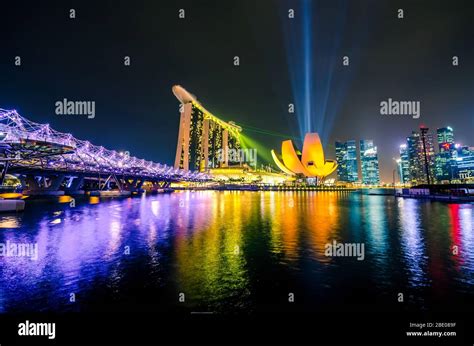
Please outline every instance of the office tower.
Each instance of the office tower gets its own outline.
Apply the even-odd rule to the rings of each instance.
[[[399,167],[400,175],[400,182],[404,184],[408,184],[410,181],[409,156],[407,144],[402,144],[399,149],[400,157]]]
[[[338,166],[337,170],[338,180],[344,182],[358,182],[358,168],[357,155],[356,144],[355,140],[350,140],[345,142],[336,141],[335,145],[336,149],[336,159]]]
[[[442,150],[446,143],[451,145],[454,144],[454,136],[453,129],[450,127],[446,127],[442,128],[438,128],[437,131],[437,138],[439,149]]]
[[[380,183],[379,166],[378,162],[377,147],[375,147],[372,140],[360,140],[360,156],[362,179],[362,183],[366,185],[379,185]]]
[[[454,159],[456,163],[455,167],[453,168],[455,179],[456,179],[464,183],[474,183],[474,147],[455,145],[455,157]]]
[[[349,183],[350,182],[356,182],[359,180],[358,171],[358,163],[357,154],[356,141],[354,140],[350,140],[346,142],[347,154],[346,152],[347,157],[346,162],[348,178]]]
[[[346,162],[345,159],[347,150],[345,142],[336,141],[335,143],[336,159],[338,165],[337,168],[337,177],[338,181],[340,181],[344,182],[348,181],[347,172]]]
[[[413,131],[411,135],[407,139],[407,143],[409,159],[410,183],[414,185],[419,184],[429,184],[434,183],[434,178],[435,156],[433,141],[433,136],[428,133],[428,128],[421,126],[420,128],[420,132]]]
[[[437,138],[439,151],[435,157],[435,174],[437,182],[450,182],[455,178],[456,164],[455,155],[456,157],[454,142],[454,135],[452,127],[445,127],[437,129]]]
[[[435,156],[434,148],[433,139],[432,135],[428,133],[429,129],[424,126],[420,126],[420,134],[422,154],[421,156],[423,159],[423,164],[426,182],[429,184],[434,183],[434,154]]]

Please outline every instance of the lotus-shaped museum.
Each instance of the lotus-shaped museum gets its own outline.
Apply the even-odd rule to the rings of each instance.
[[[307,133],[304,140],[302,152],[298,152],[291,140],[282,141],[281,152],[281,156],[277,155],[273,149],[271,152],[272,156],[277,166],[284,172],[290,175],[303,175],[306,177],[315,177],[322,179],[334,172],[337,167],[336,161],[332,160],[326,160],[320,138],[317,133]]]

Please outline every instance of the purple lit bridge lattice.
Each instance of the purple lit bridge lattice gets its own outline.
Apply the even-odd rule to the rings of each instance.
[[[2,170],[0,185],[4,186],[5,177],[7,173],[15,176],[21,181],[23,189],[31,193],[39,192],[58,191],[104,190],[117,189],[121,191],[135,191],[141,189],[145,182],[154,187],[167,187],[171,182],[182,181],[204,181],[209,180],[209,176],[203,173],[180,170],[169,166],[131,156],[124,152],[120,152],[91,144],[89,141],[80,140],[67,133],[62,133],[53,129],[47,124],[41,124],[33,122],[23,117],[14,110],[0,109],[0,163]]]

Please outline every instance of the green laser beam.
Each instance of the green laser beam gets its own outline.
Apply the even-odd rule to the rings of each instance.
[[[239,123],[238,125],[244,129],[250,132],[253,132],[271,136],[294,140],[301,140],[299,137],[287,135],[280,133],[274,132],[259,128]],[[326,147],[333,149],[334,145],[330,144],[327,144]]]
[[[259,133],[271,136],[284,138],[288,139],[292,139],[299,140],[299,138],[294,136],[287,135],[280,133],[270,131],[242,124],[238,124],[239,126],[248,131],[253,132]]]

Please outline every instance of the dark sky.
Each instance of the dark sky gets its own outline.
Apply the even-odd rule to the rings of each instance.
[[[297,65],[285,39],[287,27],[282,16],[288,7],[300,8],[300,1],[254,0],[175,0],[161,1],[20,1],[0,3],[2,26],[0,33],[0,108],[14,108],[30,120],[49,123],[52,127],[111,149],[129,150],[132,155],[168,164],[173,164],[178,127],[178,103],[171,91],[172,84],[180,84],[197,96],[207,109],[223,119],[281,134],[299,136],[297,115],[287,113],[288,104],[295,98],[291,84],[291,72]],[[457,142],[474,145],[474,118],[471,111],[474,101],[474,4],[470,1],[379,1],[357,0],[346,2],[314,1],[312,20],[318,32],[314,37],[316,50],[320,41],[340,40],[338,51],[315,50],[315,65],[322,58],[336,60],[334,77],[329,92],[332,96],[328,108],[334,115],[325,126],[327,141],[327,156],[334,159],[333,144],[335,139],[373,139],[378,147],[382,178],[390,182],[394,165],[392,161],[405,137],[422,123],[433,129],[448,125],[454,128]],[[406,116],[381,116],[379,110],[380,102],[388,99],[421,101],[421,118],[416,120]],[[96,117],[56,115],[54,102],[64,99],[96,102]],[[270,148],[278,148],[282,137],[245,132]],[[352,64],[344,70],[341,66],[341,56],[348,54]],[[131,67],[123,66],[123,56],[131,56]],[[185,20],[177,18],[180,7],[186,10]],[[452,67],[452,55],[459,56],[459,66]],[[14,56],[21,56],[22,66],[14,66]],[[69,19],[69,8],[76,9],[76,19]],[[398,8],[404,9],[404,20],[397,19]],[[240,67],[233,66],[234,55],[240,56]],[[295,21],[302,20],[297,10]],[[324,19],[325,27],[317,26]],[[342,27],[329,27],[333,23]]]

